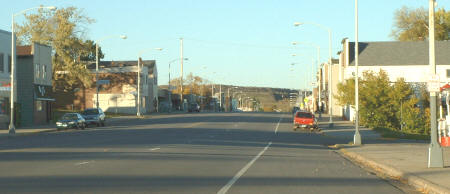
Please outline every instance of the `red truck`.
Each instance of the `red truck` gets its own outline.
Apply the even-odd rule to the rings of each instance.
[[[294,116],[293,127],[294,132],[297,128],[310,129],[311,131],[315,129],[318,129],[318,127],[314,114],[310,113],[311,112],[297,111]]]

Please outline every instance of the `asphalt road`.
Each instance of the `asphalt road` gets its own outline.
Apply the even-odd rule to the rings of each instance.
[[[293,131],[290,114],[272,113],[201,113],[195,114],[161,115],[146,119],[135,119],[125,120],[115,125],[81,131],[73,130],[69,131],[46,133],[31,136],[9,137],[0,138],[0,193],[259,193],[403,193],[400,189],[353,164],[325,146],[337,143],[348,143],[320,135]]]

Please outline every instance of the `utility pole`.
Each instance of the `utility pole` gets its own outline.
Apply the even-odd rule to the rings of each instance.
[[[442,149],[437,140],[437,122],[436,118],[437,114],[436,112],[437,96],[437,92],[433,91],[430,91],[430,96],[431,130],[431,141],[429,147],[428,168],[436,167],[439,168],[444,168],[443,159],[443,153]],[[429,0],[429,56],[430,76],[436,77],[436,71],[435,40],[435,27],[434,23],[435,23],[434,19],[435,15],[435,0]]]
[[[222,110],[222,86],[220,83],[219,94],[219,99],[220,97],[219,102],[219,112],[223,111]]]
[[[213,102],[214,96],[214,86],[215,85],[211,84],[211,102]],[[216,103],[214,100],[213,107],[213,111],[215,112]]]
[[[180,89],[181,93],[180,94],[180,105],[182,110],[184,110],[183,95],[183,61],[185,60],[181,60],[181,71],[180,86],[181,84]],[[183,38],[180,38],[180,53],[181,57],[179,58],[183,59]]]

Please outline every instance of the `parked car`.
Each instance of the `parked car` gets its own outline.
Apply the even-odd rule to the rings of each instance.
[[[81,129],[85,129],[86,125],[86,124],[85,120],[81,114],[77,113],[65,113],[61,118],[61,119],[56,122],[57,129],[65,129],[70,128]]]
[[[196,103],[192,103],[188,108],[188,112],[200,112],[200,106]]]
[[[97,126],[105,126],[106,118],[104,117],[106,117],[104,113],[101,108],[89,108],[87,109],[86,109],[81,113],[85,120],[86,120],[86,124],[89,125],[95,124]]]
[[[295,114],[293,124],[294,125],[293,128],[295,130],[298,128],[314,130],[319,128],[318,127],[317,122],[315,117],[313,113],[301,111],[297,111]]]

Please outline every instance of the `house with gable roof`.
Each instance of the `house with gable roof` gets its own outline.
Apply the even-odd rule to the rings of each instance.
[[[411,41],[406,42],[396,41],[388,41],[384,42],[359,42],[358,70],[360,78],[363,72],[368,71],[378,72],[383,69],[389,76],[390,82],[394,83],[399,78],[403,77],[405,81],[414,85],[423,85],[430,79],[429,54],[429,50],[428,41],[413,42]],[[350,42],[347,38],[342,41],[342,49],[339,53],[339,63],[332,70],[337,71],[334,75],[333,82],[333,89],[339,83],[354,76],[355,72],[355,63],[354,58],[355,42]],[[436,41],[436,70],[437,74],[440,78],[442,85],[448,82],[450,77],[450,41]],[[348,119],[353,120],[354,116],[354,111],[348,106],[343,108],[333,103],[333,109],[337,109],[341,111],[343,116]],[[337,95],[337,90],[333,90],[333,94]]]

